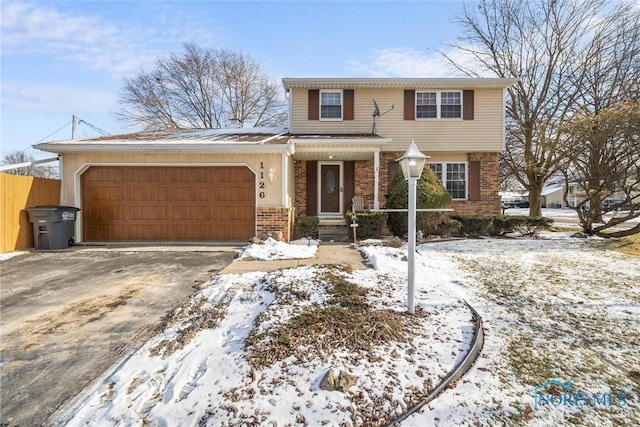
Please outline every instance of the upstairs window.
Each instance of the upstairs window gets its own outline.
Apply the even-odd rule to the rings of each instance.
[[[416,92],[416,118],[437,118],[437,94],[434,92]]]
[[[452,92],[415,92],[416,106],[416,119],[458,119],[462,118],[462,95],[460,91]]]
[[[441,95],[440,118],[462,118],[461,94],[460,92],[442,92]]]
[[[342,120],[342,91],[320,91],[320,120]]]

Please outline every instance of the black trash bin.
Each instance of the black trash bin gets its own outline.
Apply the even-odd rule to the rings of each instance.
[[[81,210],[75,207],[65,206],[37,206],[27,208],[30,223],[33,223],[34,237],[34,246],[36,250],[47,249],[62,249],[70,247],[74,244],[76,213]]]

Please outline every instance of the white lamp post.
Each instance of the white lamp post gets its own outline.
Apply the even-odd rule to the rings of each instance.
[[[415,308],[414,296],[415,292],[415,256],[416,234],[416,204],[417,182],[421,175],[426,162],[429,157],[420,152],[413,140],[411,144],[403,156],[397,160],[399,163],[404,176],[408,183],[408,299],[407,306],[409,314],[414,314]]]

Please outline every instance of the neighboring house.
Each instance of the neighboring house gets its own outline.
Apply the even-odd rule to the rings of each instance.
[[[301,214],[320,217],[323,223],[340,222],[355,196],[361,196],[369,209],[383,208],[388,185],[397,169],[396,159],[402,155],[412,140],[430,157],[429,164],[453,197],[452,207],[459,213],[497,213],[501,210],[498,189],[498,156],[504,145],[504,89],[515,83],[514,79],[284,78],[283,82],[289,101],[289,129],[236,129],[172,130],[37,144],[36,148],[61,155],[62,203],[82,208],[76,223],[76,241],[245,241],[255,235],[260,237],[279,231],[289,240],[295,216]],[[374,99],[382,111],[373,128]]]

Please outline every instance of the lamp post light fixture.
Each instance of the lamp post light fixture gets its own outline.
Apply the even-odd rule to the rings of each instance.
[[[429,157],[420,152],[413,140],[404,155],[396,160],[400,165],[403,174],[408,183],[408,293],[407,308],[409,314],[414,314],[415,310],[415,303],[414,299],[415,291],[415,257],[416,235],[416,207],[417,181],[421,177],[426,161]]]

